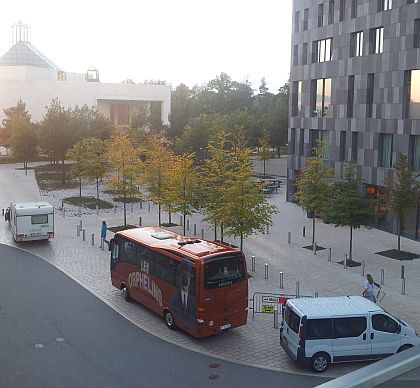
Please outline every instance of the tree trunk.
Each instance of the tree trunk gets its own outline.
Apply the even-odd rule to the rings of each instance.
[[[168,213],[168,222],[170,226],[172,223],[172,215],[170,210]]]
[[[263,173],[265,179],[266,173],[266,160],[264,156],[263,163]]]
[[[398,258],[400,257],[401,241],[401,225],[402,221],[401,217],[402,216],[398,217],[398,227],[397,225],[398,231]]]
[[[217,239],[217,225],[218,224],[214,223],[214,241],[218,240]]]
[[[79,198],[81,198],[82,194],[82,187],[81,178],[79,175]]]
[[[221,238],[220,240],[222,244],[224,241],[224,228],[222,223],[220,227],[221,231]]]
[[[159,202],[158,207],[158,224],[160,228],[161,225],[161,205]]]
[[[185,236],[186,232],[186,215],[187,214],[183,213],[183,233]]]
[[[353,232],[352,234],[353,229],[351,225],[350,228],[350,238],[349,255],[349,260],[352,261],[352,248],[353,236]]]
[[[312,245],[314,244],[315,240],[315,211],[313,211],[312,218]]]
[[[243,248],[243,234],[241,231],[240,240],[240,249],[242,252]]]
[[[97,203],[99,207],[99,178],[96,178],[96,182],[97,194]]]
[[[123,203],[124,219],[124,226],[128,225],[127,224],[126,215],[126,197],[124,193],[123,198]]]

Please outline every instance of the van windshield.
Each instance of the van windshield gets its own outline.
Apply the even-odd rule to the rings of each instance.
[[[290,329],[296,333],[297,334],[299,330],[300,322],[300,318],[292,309],[289,305],[286,306],[285,317],[285,321]]]

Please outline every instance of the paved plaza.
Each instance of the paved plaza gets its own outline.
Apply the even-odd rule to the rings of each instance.
[[[6,222],[0,222],[0,243],[18,246],[40,256],[60,269],[136,325],[164,339],[196,351],[242,363],[297,373],[311,373],[308,369],[298,367],[285,353],[279,345],[279,329],[274,328],[273,315],[260,313],[253,319],[251,310],[247,326],[223,334],[203,339],[196,339],[180,331],[169,331],[162,319],[139,304],[125,302],[120,291],[111,286],[109,268],[109,252],[100,249],[99,240],[101,221],[105,220],[109,227],[121,225],[123,221],[122,206],[96,214],[95,210],[83,210],[80,217],[77,209],[66,205],[63,213],[61,201],[63,197],[77,195],[77,189],[67,191],[39,192],[31,169],[27,175],[15,165],[0,165],[0,208],[6,208],[11,200],[47,200],[55,206],[55,237],[50,243],[40,242],[14,244]],[[348,251],[349,230],[317,221],[316,230],[316,242],[326,248],[331,248],[332,260],[328,261],[329,249],[318,251],[316,255],[302,247],[311,244],[311,222],[297,205],[285,202],[285,185],[276,193],[267,199],[279,208],[279,212],[273,218],[274,224],[267,233],[245,238],[244,249],[248,262],[250,298],[257,292],[295,294],[298,281],[301,295],[331,296],[336,295],[360,295],[364,286],[361,267],[343,269],[338,263]],[[420,330],[420,259],[402,262],[376,255],[375,252],[396,248],[397,236],[377,230],[360,229],[354,232],[354,260],[365,262],[365,273],[371,273],[378,282],[381,268],[385,275],[383,288],[386,293],[380,305]],[[128,223],[138,225],[141,216],[143,226],[157,225],[157,207],[138,203],[127,207]],[[203,222],[198,214],[189,219],[190,230],[186,233],[193,236],[195,224],[198,237],[203,229],[205,238],[212,239],[214,233],[211,227]],[[323,376],[336,377],[365,365],[364,363],[334,364]],[[402,249],[420,254],[420,243],[402,238]],[[401,295],[400,265],[405,264],[406,279],[406,295]],[[76,235],[76,226],[81,221],[86,231],[86,241]],[[270,164],[269,172],[274,173],[281,170],[278,163],[285,163],[285,159]],[[94,186],[84,186],[83,195],[95,195]],[[279,272],[284,272],[284,289],[279,286]],[[251,271],[251,256],[256,258],[255,272]],[[268,263],[269,275],[265,280],[264,265]],[[173,222],[179,222],[181,216],[173,215]],[[174,227],[170,229],[182,233],[182,227]],[[306,227],[306,237],[302,236],[302,228]],[[94,245],[90,244],[92,233],[95,239]],[[239,244],[236,240],[227,238],[229,242]],[[101,199],[111,199],[102,193]],[[288,244],[288,232],[291,232],[291,240]],[[166,214],[161,218],[166,222]]]

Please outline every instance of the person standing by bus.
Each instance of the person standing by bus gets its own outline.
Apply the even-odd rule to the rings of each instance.
[[[364,285],[364,287],[363,296],[368,299],[375,303],[376,303],[376,298],[374,294],[374,288],[377,287],[374,281],[372,276],[369,274],[366,275],[367,280],[365,280]]]
[[[106,222],[104,221],[102,222],[101,233],[101,248],[105,242],[106,243],[108,244],[108,241],[106,240],[107,226]]]

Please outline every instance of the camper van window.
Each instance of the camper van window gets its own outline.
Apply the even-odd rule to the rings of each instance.
[[[32,225],[43,224],[47,224],[48,222],[48,215],[40,214],[42,215],[35,215],[31,216],[31,223]]]
[[[310,340],[319,339],[332,339],[332,318],[327,318],[325,319],[311,319],[307,321],[307,330],[306,339]]]
[[[398,324],[392,319],[382,314],[376,314],[372,316],[372,326],[374,330],[385,332],[393,333],[397,333],[398,331]]]
[[[344,318],[333,318],[333,330],[334,338],[358,337],[366,331],[367,325],[367,321],[366,317],[348,317]]]

